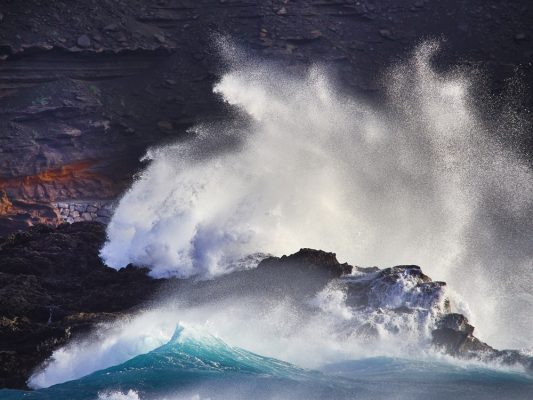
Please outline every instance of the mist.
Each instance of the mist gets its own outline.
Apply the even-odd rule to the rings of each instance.
[[[259,253],[290,254],[305,246],[335,252],[340,260],[361,266],[419,264],[432,278],[445,281],[469,304],[478,337],[497,347],[523,348],[533,342],[533,295],[528,292],[532,286],[533,177],[529,165],[500,140],[517,131],[518,118],[508,110],[498,112],[497,106],[485,108],[492,114],[484,115],[475,96],[478,78],[463,68],[441,73],[432,68],[432,58],[439,46],[435,41],[421,44],[407,61],[392,67],[385,78],[388,101],[379,109],[356,97],[344,95],[329,77],[327,70],[313,65],[304,75],[287,74],[281,66],[252,59],[226,43],[221,46],[228,67],[213,90],[234,111],[228,121],[200,124],[193,129],[195,140],[151,149],[145,158],[151,161],[119,203],[107,231],[108,241],[100,254],[108,265],[118,269],[130,263],[148,267],[152,276],[209,279],[258,264],[246,256]],[[223,143],[224,151],[214,151]]]

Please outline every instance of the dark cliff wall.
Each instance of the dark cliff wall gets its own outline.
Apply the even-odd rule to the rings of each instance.
[[[294,66],[316,61],[333,65],[345,90],[361,93],[375,99],[379,97],[379,74],[428,36],[448,39],[438,64],[444,66],[457,63],[480,65],[492,83],[490,93],[498,93],[519,66],[525,83],[532,84],[533,36],[533,6],[527,1],[506,2],[479,0],[449,1],[405,0],[359,1],[337,0],[266,1],[234,0],[72,0],[66,1],[4,0],[0,8],[0,233],[6,233],[39,222],[57,223],[62,220],[98,219],[105,223],[109,213],[97,210],[107,205],[127,187],[133,175],[141,166],[138,160],[148,146],[168,141],[187,140],[186,129],[199,119],[218,118],[224,110],[210,91],[221,66],[211,41],[213,33],[227,34],[260,55],[281,59]],[[522,139],[522,145],[531,147],[531,136]],[[530,104],[530,89],[524,89],[526,103]]]

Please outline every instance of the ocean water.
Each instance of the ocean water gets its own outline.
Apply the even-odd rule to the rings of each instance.
[[[118,400],[159,399],[337,399],[480,399],[531,399],[533,392],[533,377],[516,371],[492,369],[480,366],[465,367],[448,363],[410,360],[398,358],[376,357],[325,365],[317,370],[304,369],[276,359],[259,355],[227,344],[220,339],[204,331],[178,326],[172,338],[165,344],[147,353],[135,357],[121,364],[95,372],[85,377],[31,392],[8,390],[0,390],[0,399],[29,399]]]

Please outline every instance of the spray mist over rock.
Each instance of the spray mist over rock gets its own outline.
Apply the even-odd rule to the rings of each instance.
[[[291,76],[272,64],[254,61],[223,45],[230,66],[213,90],[236,111],[230,121],[196,126],[196,140],[149,150],[146,156],[151,162],[122,199],[108,228],[108,240],[101,253],[107,264],[118,269],[130,263],[149,267],[153,276],[212,278],[250,265],[245,257],[255,253],[290,254],[305,246],[335,251],[340,259],[358,265],[419,264],[434,278],[447,281],[471,306],[479,335],[496,346],[522,347],[533,344],[532,285],[533,174],[528,165],[498,142],[507,129],[516,131],[516,119],[510,111],[483,119],[476,107],[468,73],[457,70],[445,74],[436,72],[429,63],[438,45],[432,42],[421,45],[410,60],[396,67],[387,75],[388,103],[377,109],[362,100],[340,94],[323,69],[311,67],[304,76]]]

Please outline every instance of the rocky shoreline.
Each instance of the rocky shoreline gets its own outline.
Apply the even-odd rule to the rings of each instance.
[[[212,40],[215,35],[228,35],[258,57],[281,62],[288,70],[297,72],[314,62],[330,67],[346,94],[355,93],[371,101],[380,101],[382,74],[426,38],[445,38],[444,49],[438,57],[439,68],[462,67],[479,69],[487,78],[486,96],[507,99],[506,85],[520,70],[524,95],[511,107],[521,110],[532,106],[533,70],[533,8],[528,0],[499,3],[476,0],[458,2],[417,0],[347,1],[157,0],[59,0],[45,3],[41,0],[5,0],[0,11],[0,387],[24,389],[31,371],[47,359],[57,348],[94,328],[98,323],[124,317],[145,306],[162,290],[186,290],[187,283],[149,279],[144,270],[132,267],[117,271],[105,266],[98,256],[115,203],[143,166],[140,158],[149,147],[189,139],[188,128],[199,122],[223,118],[229,112],[211,91],[223,67]],[[307,250],[291,256],[264,260],[258,269],[240,274],[249,276],[250,287],[258,291],[266,287],[257,275],[269,276],[270,290],[294,290],[290,280],[306,278],[307,289],[322,287],[335,278],[347,286],[352,307],[369,306],[369,282],[345,278],[355,268],[338,262],[333,254]],[[433,328],[432,344],[455,357],[497,360],[531,369],[531,361],[514,351],[499,351],[478,340],[465,316],[447,311]],[[437,294],[444,284],[432,281],[416,266],[401,266],[394,269],[359,271],[386,285],[395,283],[400,276],[410,276],[423,289]],[[531,160],[533,137],[530,130],[514,136],[509,146]],[[359,328],[362,335],[375,335],[375,327],[370,325]],[[390,313],[412,312],[409,308],[400,307]],[[231,286],[231,277],[221,279]],[[270,279],[273,268],[278,279]]]
[[[167,280],[148,278],[147,270],[130,266],[118,271],[105,266],[99,257],[99,250],[105,240],[105,226],[97,222],[81,222],[70,224],[63,224],[55,228],[42,225],[0,239],[0,383],[0,387],[27,389],[26,382],[32,372],[52,355],[53,351],[80,336],[88,333],[100,323],[128,317],[162,294],[183,293],[193,303],[234,295],[241,296],[247,294],[271,296],[290,295],[301,302],[311,297],[331,283],[346,285],[347,305],[362,312],[386,312],[391,317],[424,311],[431,312],[437,304],[437,320],[431,334],[433,346],[443,352],[458,358],[496,362],[507,365],[519,365],[533,373],[533,359],[511,350],[499,351],[474,337],[474,328],[463,315],[451,312],[450,306],[443,297],[445,282],[434,282],[417,266],[398,266],[386,269],[354,267],[337,262],[335,254],[317,250],[303,249],[290,256],[264,258],[256,269],[237,272],[209,281],[171,279]],[[407,280],[412,283],[411,294],[399,302],[387,300],[386,294],[393,292]],[[354,332],[366,340],[379,335],[373,322],[356,327]]]
[[[131,267],[119,271],[106,267],[97,255],[105,239],[105,226],[97,222],[82,222],[71,224],[63,224],[55,228],[39,225],[27,231],[13,234],[0,240],[0,340],[0,387],[26,389],[26,382],[32,370],[46,360],[54,350],[71,340],[90,331],[96,324],[126,315],[142,305],[156,292],[162,282],[146,276],[145,271]]]
[[[189,138],[188,129],[197,122],[222,118],[227,111],[211,90],[223,67],[213,41],[214,35],[228,35],[256,55],[284,63],[288,70],[298,71],[312,63],[327,65],[334,73],[344,91],[380,101],[381,77],[391,65],[406,57],[420,41],[430,38],[446,39],[437,63],[445,69],[455,65],[482,69],[488,78],[488,91],[492,97],[505,96],[505,83],[520,71],[525,84],[533,85],[531,41],[533,37],[532,16],[533,8],[526,0],[503,4],[474,0],[467,3],[404,0],[362,1],[337,0],[329,2],[310,0],[294,2],[279,1],[159,0],[78,0],[49,2],[44,6],[41,0],[6,0],[2,6],[0,24],[0,235],[5,235],[38,223],[60,224],[64,219],[52,205],[63,202],[113,201],[130,185],[133,175],[143,166],[139,159],[148,147]],[[533,138],[529,133],[518,138],[514,146],[530,153]],[[524,90],[524,106],[532,106],[531,88]]]

